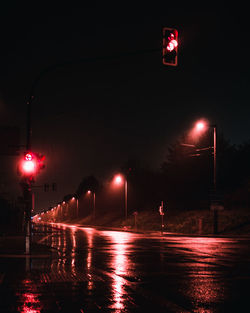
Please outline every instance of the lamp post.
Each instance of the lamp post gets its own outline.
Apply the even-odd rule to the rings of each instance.
[[[72,199],[72,201],[76,201],[75,214],[76,217],[78,217],[78,198],[76,197],[72,197],[71,201]],[[74,213],[71,215],[74,216]]]
[[[76,198],[76,218],[80,217],[79,216],[79,200],[80,199]]]
[[[87,193],[89,194],[93,194],[93,219],[95,219],[96,213],[96,207],[95,202],[96,196],[94,191],[88,190]]]
[[[214,194],[216,197],[217,187],[217,126],[215,125],[210,125],[205,121],[198,121],[196,124],[195,128],[196,132],[201,132],[206,131],[207,128],[212,128],[213,130],[213,188]],[[212,206],[213,210],[213,230],[214,234],[217,234],[218,232],[218,210],[215,204]]]
[[[127,179],[123,176],[119,174],[115,176],[115,184],[119,185],[123,183],[121,182],[124,182],[124,202],[125,216],[125,220],[127,220],[128,210],[128,186]]]
[[[217,149],[217,129],[216,125],[210,125],[205,121],[198,121],[195,126],[195,129],[196,133],[204,132],[205,131],[209,128],[212,128],[213,130],[213,183],[214,191],[216,191],[216,167]]]
[[[214,193],[216,197],[217,180],[216,182],[217,176],[217,166],[216,162],[217,158],[217,132],[216,125],[213,125],[213,139],[214,143],[213,147],[214,157],[213,155],[214,164],[213,168],[214,170],[213,175]],[[217,207],[215,207],[213,208],[214,218],[214,226],[213,224],[214,230],[214,234],[217,234],[218,232],[218,211]]]
[[[216,178],[217,174],[216,169],[217,163],[216,165],[217,151],[217,132],[216,125],[211,126],[213,127],[213,138],[214,144],[213,144],[214,160],[214,168],[213,166],[214,172],[213,178],[214,184],[214,190],[216,193]]]

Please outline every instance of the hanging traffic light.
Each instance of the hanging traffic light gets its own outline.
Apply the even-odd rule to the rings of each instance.
[[[177,29],[164,27],[163,30],[163,64],[166,65],[177,66],[178,60],[178,31],[176,30]]]

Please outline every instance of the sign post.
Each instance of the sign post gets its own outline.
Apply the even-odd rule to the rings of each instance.
[[[159,207],[159,211],[161,218],[161,235],[163,235],[164,223],[164,216],[163,205],[163,201],[161,201],[161,205]]]

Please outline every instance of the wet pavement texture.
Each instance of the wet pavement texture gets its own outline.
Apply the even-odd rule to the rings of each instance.
[[[53,227],[46,225],[35,225],[33,240],[41,244],[49,246],[52,250],[52,254],[33,257],[2,255],[0,259],[0,312],[38,313],[43,312],[78,312],[82,313],[93,312],[231,312],[249,312],[250,256],[250,238],[226,238],[150,235],[125,232],[102,230],[57,224]]]

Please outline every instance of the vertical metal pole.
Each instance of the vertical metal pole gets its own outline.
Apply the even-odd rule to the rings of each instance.
[[[78,218],[79,212],[79,202],[77,201],[79,201],[77,197],[76,202],[76,218]]]
[[[96,212],[95,211],[96,207],[95,209],[95,192],[93,192],[93,218],[95,219]]]
[[[128,193],[127,179],[125,179],[125,220],[127,220],[127,191]]]
[[[25,220],[25,252],[26,254],[30,254],[31,240],[31,218],[32,204],[31,183],[29,182],[28,181],[26,189],[27,188],[26,192],[24,192],[26,200],[26,206],[25,211],[26,209],[25,215],[26,213]],[[27,131],[26,144],[26,149],[28,152],[31,148],[31,102],[32,98],[31,97],[27,103],[27,114],[26,127]]]
[[[165,215],[161,214],[161,233],[163,236],[164,224],[164,216]]]
[[[214,150],[214,156],[213,160],[214,162],[213,170],[213,175],[214,193],[216,197],[217,182],[216,180],[217,178],[217,163],[216,165],[217,157],[217,139],[216,126],[217,125],[213,126],[213,132]],[[218,232],[218,212],[217,208],[214,208],[214,234],[217,234]]]
[[[216,165],[217,149],[217,141],[216,126],[213,127],[213,132],[214,148],[214,174],[213,172],[214,176],[213,174],[214,188],[215,193],[216,191],[216,175],[217,177],[216,173],[217,174],[216,172],[217,168],[216,170],[217,163]]]
[[[33,99],[34,101],[33,90],[35,88],[32,88],[31,95],[29,98],[29,100],[27,102],[27,112],[26,129],[27,133],[26,134],[26,149],[27,151],[31,150],[31,146],[32,128],[31,117],[32,103]]]
[[[161,201],[161,208],[162,210],[160,214],[161,214],[161,235],[163,235],[164,225],[164,216],[163,205],[163,201]]]
[[[31,215],[32,199],[31,188],[29,185],[27,188],[26,198],[27,196],[26,203],[26,210],[25,223],[26,221],[25,230],[25,254],[30,254],[31,250]]]
[[[35,195],[33,191],[32,194],[32,208],[31,213],[33,213],[35,208]]]
[[[65,216],[64,214],[65,219],[67,219],[69,215],[69,211],[70,207],[68,201],[66,204]]]

